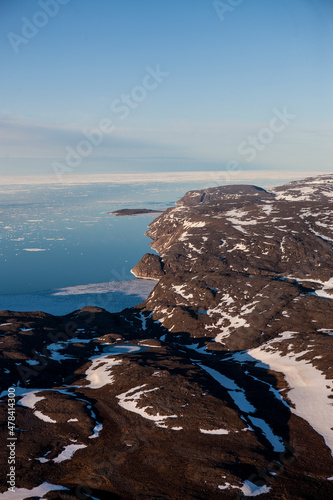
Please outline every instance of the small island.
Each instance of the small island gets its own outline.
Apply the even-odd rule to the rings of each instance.
[[[140,208],[138,209],[122,209],[114,211],[108,212],[106,213],[111,214],[112,214],[116,216],[132,216],[146,214],[162,213],[165,211],[163,210],[155,210]]]

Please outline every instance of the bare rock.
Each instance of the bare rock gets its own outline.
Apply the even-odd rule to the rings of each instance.
[[[138,278],[152,279],[157,280],[164,276],[163,266],[161,258],[155,254],[146,253],[142,258],[138,264],[131,270],[132,274]]]

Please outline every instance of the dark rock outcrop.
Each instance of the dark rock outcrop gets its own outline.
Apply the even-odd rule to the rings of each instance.
[[[161,258],[155,254],[146,253],[142,258],[138,264],[131,270],[132,274],[138,278],[142,278],[158,280],[164,276],[163,266]]]

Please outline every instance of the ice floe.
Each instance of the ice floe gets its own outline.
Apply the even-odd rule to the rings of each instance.
[[[25,248],[22,250],[30,252],[43,252],[49,249],[33,248]]]

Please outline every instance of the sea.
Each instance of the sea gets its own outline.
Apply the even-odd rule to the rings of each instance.
[[[40,309],[41,296],[62,294],[62,308],[43,307],[45,311],[60,314],[72,306],[63,307],[70,296],[93,293],[91,284],[99,285],[99,294],[112,292],[114,288],[119,292],[119,281],[126,284],[128,295],[136,295],[132,302],[125,301],[129,307],[140,298],[144,299],[156,283],[143,283],[141,288],[145,289],[141,295],[134,291],[134,277],[130,271],[146,252],[154,252],[149,246],[151,239],[145,235],[149,224],[158,214],[116,217],[108,212],[124,208],[146,208],[156,210],[163,210],[174,205],[188,190],[217,186],[216,180],[210,179],[192,180],[190,175],[178,182],[148,182],[127,181],[123,183],[99,182],[76,184],[5,184],[0,187],[0,309],[25,310]],[[265,188],[273,182],[262,173],[259,179],[250,179],[243,183],[257,184]],[[27,301],[28,295],[36,298],[35,302]],[[83,285],[91,285],[88,291],[84,289]],[[69,286],[72,292],[66,291]]]

